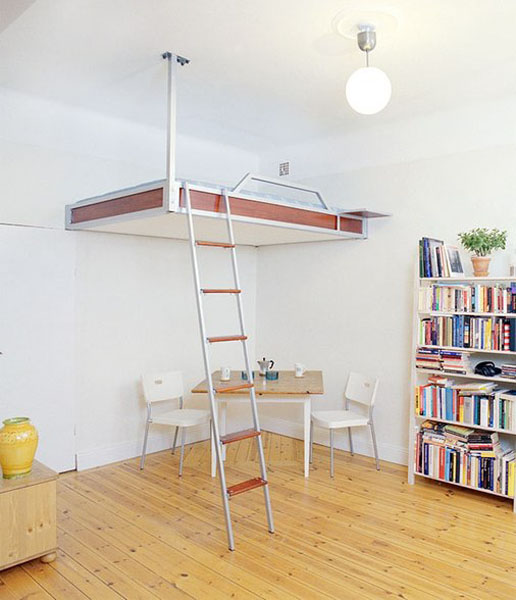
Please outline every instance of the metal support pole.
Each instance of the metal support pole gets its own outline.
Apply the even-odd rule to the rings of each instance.
[[[179,56],[167,51],[162,54],[162,58],[168,61],[167,64],[167,141],[166,164],[166,187],[164,191],[164,201],[169,211],[173,210],[177,204],[179,199],[178,195],[179,189],[176,183],[176,166],[175,162],[176,154],[176,112],[177,90],[176,76],[177,74],[177,64],[183,65],[190,63],[189,59]]]

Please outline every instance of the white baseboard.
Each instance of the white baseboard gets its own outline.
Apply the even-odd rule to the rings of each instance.
[[[79,471],[137,457],[141,455],[143,439],[122,442],[77,453],[77,470]],[[260,425],[264,430],[298,439],[303,439],[303,427],[302,423],[271,417],[261,416]],[[406,448],[386,443],[378,443],[379,459],[399,464],[408,464],[408,453]],[[151,427],[148,442],[148,453],[161,451],[171,447],[173,430],[165,432],[160,429],[153,432]],[[370,457],[374,455],[371,442],[365,443],[357,438],[354,442],[354,452]],[[188,444],[208,439],[207,432],[199,429],[188,432],[186,440]],[[315,428],[314,435],[314,441],[325,446],[329,446],[328,432]],[[336,435],[335,447],[344,450],[349,450],[347,435]]]
[[[143,438],[136,440],[132,440],[121,442],[107,446],[100,447],[89,450],[77,452],[76,458],[77,470],[80,471],[140,456],[142,451]],[[147,454],[164,450],[171,448],[173,437],[173,427],[165,432],[162,427],[155,427],[154,433],[151,425],[147,447]],[[207,433],[203,428],[187,432],[186,439],[187,444],[209,439]]]
[[[273,417],[260,416],[260,425],[264,430],[284,435],[298,439],[303,439],[303,424]],[[378,443],[378,448],[379,458],[386,461],[404,465],[408,464],[408,453],[407,448],[387,443]],[[366,456],[374,456],[372,442],[364,443],[359,440],[354,438],[354,452]],[[314,434],[314,441],[318,444],[329,446],[329,436],[328,431],[319,430],[315,427]],[[349,447],[347,439],[347,434],[335,435],[335,448],[349,451]]]

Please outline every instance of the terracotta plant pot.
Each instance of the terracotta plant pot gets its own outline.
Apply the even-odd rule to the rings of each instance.
[[[15,417],[3,421],[4,426],[0,431],[0,465],[5,479],[9,479],[24,476],[31,472],[34,457],[38,443],[38,434],[36,429],[30,422],[29,418],[25,417]]]
[[[489,266],[491,259],[490,257],[472,256],[471,259],[473,267],[474,275],[476,277],[487,277],[489,274]]]

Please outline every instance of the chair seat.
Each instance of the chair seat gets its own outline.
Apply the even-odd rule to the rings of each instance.
[[[326,411],[316,411],[312,412],[311,417],[315,425],[329,429],[335,429],[358,426],[364,426],[368,425],[369,421],[368,417],[361,413],[350,410],[330,410]]]
[[[210,419],[210,412],[206,410],[194,409],[177,409],[153,416],[152,421],[155,424],[159,424],[183,427],[193,426],[208,423]]]

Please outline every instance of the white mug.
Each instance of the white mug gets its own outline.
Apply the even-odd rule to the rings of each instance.
[[[220,380],[223,381],[229,381],[231,377],[231,368],[229,367],[221,367],[220,372],[221,370],[221,375]]]
[[[303,377],[306,371],[306,367],[303,364],[299,363],[295,363],[294,367],[295,371],[295,377]]]

